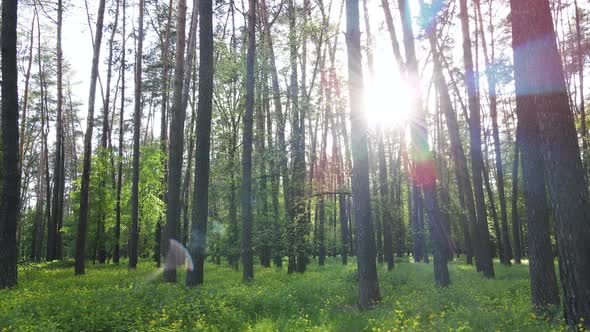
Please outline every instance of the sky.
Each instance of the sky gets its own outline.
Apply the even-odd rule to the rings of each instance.
[[[373,77],[369,77],[365,66],[366,104],[370,122],[379,124],[386,117],[392,124],[409,118],[407,97],[410,92],[399,77],[391,49],[388,33],[383,22],[383,14],[379,0],[369,0],[368,4],[371,21],[371,27],[374,38],[374,50],[375,72]],[[85,131],[90,73],[92,57],[92,41],[85,6],[85,0],[64,0],[66,7],[64,15],[63,40],[64,58],[72,65],[71,80],[74,84],[73,97],[82,104],[80,115],[81,123]],[[53,47],[55,34],[54,23],[50,20],[56,17],[54,8],[45,6],[45,14],[41,15],[42,38],[49,43],[48,47]],[[32,7],[25,8],[21,5],[19,20],[20,32],[27,36],[30,28],[30,22],[32,15]],[[451,36],[455,41],[455,48],[451,50],[451,57],[459,64],[462,54],[460,46],[461,32],[457,25],[451,29]],[[137,25],[138,0],[127,0],[129,6],[127,12],[128,32],[132,31],[133,27]],[[100,69],[102,83],[106,84],[106,70],[105,59],[108,54],[107,42],[110,34],[104,33],[102,43]],[[428,82],[431,70],[423,64],[429,53],[420,47],[423,43],[417,42],[418,59],[422,62],[419,68],[426,68],[423,84]],[[341,74],[345,74],[346,56],[343,36],[339,36],[340,49],[337,55],[342,70]],[[403,48],[396,1],[390,1],[399,40],[403,52]],[[95,30],[95,21],[98,4],[98,0],[87,0],[93,30]],[[340,0],[333,0],[331,21],[336,22],[339,14]],[[127,75],[128,96],[132,96],[133,78],[132,68]],[[494,10],[499,17],[506,17],[509,9],[498,5]],[[97,90],[96,115],[102,106],[100,86]],[[411,1],[412,13],[415,18],[419,14],[418,1]],[[364,15],[361,4],[360,8],[362,33],[365,37]],[[114,14],[109,15],[108,9],[105,15],[105,25],[113,21]],[[343,16],[339,29],[341,33],[345,30],[345,19]],[[129,38],[127,47],[133,48],[133,38]],[[421,28],[414,26],[416,37],[420,34]],[[190,16],[192,1],[188,0],[189,8],[187,12]],[[133,55],[128,55],[128,62],[133,64]],[[396,107],[391,107],[391,100],[396,101]],[[156,128],[160,119],[156,116]],[[154,35],[146,37],[153,41]],[[428,90],[423,86],[423,93]],[[362,56],[366,61],[366,54]],[[21,76],[21,83],[25,80]],[[488,7],[483,4],[484,10]],[[330,0],[325,0],[326,5]],[[455,17],[458,11],[456,7]],[[397,113],[391,115],[392,111]]]

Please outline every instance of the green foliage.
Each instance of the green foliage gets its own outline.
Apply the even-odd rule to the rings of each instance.
[[[383,300],[374,310],[362,312],[356,308],[356,280],[355,263],[343,267],[335,257],[322,269],[313,263],[305,274],[287,275],[284,270],[257,268],[255,281],[247,286],[241,282],[241,272],[232,271],[228,266],[206,265],[207,280],[204,286],[190,290],[181,285],[165,284],[149,262],[142,262],[136,271],[114,266],[92,266],[83,277],[75,277],[68,265],[49,263],[21,266],[19,273],[19,287],[0,292],[0,329],[20,331],[126,331],[130,330],[165,331],[204,330],[211,331],[447,331],[567,331],[561,318],[540,318],[531,313],[527,265],[510,267],[496,266],[497,278],[489,281],[477,274],[473,266],[456,263],[450,265],[453,283],[449,288],[441,290],[434,287],[432,265],[408,263],[407,259],[399,260],[393,273],[387,273],[382,265],[379,269]]]
[[[163,170],[162,154],[159,145],[155,143],[142,146],[140,150],[139,209],[140,236],[139,247],[139,256],[146,257],[151,255],[154,247],[154,234],[157,221],[164,215],[164,205],[161,199],[161,195],[163,190],[161,181]],[[87,250],[90,255],[97,244],[95,236],[99,222],[104,225],[105,245],[107,252],[111,251],[114,246],[114,231],[116,220],[116,187],[112,182],[112,176],[111,151],[104,151],[99,149],[92,158],[89,199],[89,220]],[[128,160],[123,160],[124,181],[121,194],[121,239],[122,251],[125,251],[131,217],[131,155]],[[76,231],[80,197],[80,180],[76,179],[75,188],[70,194],[71,200],[74,204],[72,215],[65,217],[63,230],[64,234],[64,243],[73,243]]]

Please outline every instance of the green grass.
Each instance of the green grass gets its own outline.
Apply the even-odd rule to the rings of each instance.
[[[499,331],[567,331],[559,311],[553,319],[535,317],[531,310],[527,265],[508,268],[496,264],[496,279],[486,280],[471,267],[455,261],[449,266],[453,285],[440,291],[434,287],[432,265],[410,263],[405,259],[398,260],[394,272],[388,273],[384,266],[379,266],[379,272],[382,301],[374,310],[360,312],[355,305],[357,299],[355,263],[343,267],[335,257],[324,267],[319,267],[315,261],[305,274],[287,275],[285,270],[255,268],[255,282],[248,285],[241,284],[241,272],[235,272],[226,266],[206,265],[206,285],[196,289],[189,289],[184,286],[184,273],[179,274],[180,285],[164,284],[151,262],[142,262],[136,271],[129,271],[125,266],[90,266],[84,276],[74,277],[72,268],[53,264],[29,265],[19,268],[19,288],[0,291],[0,330],[17,331],[177,331],[194,330],[217,331]]]

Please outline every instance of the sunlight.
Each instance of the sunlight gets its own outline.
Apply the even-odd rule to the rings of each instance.
[[[385,76],[377,73],[373,79],[369,78],[365,90],[365,111],[370,126],[375,127],[379,126],[390,127],[403,127],[408,121],[411,115],[411,100],[412,90],[402,81],[398,75]]]

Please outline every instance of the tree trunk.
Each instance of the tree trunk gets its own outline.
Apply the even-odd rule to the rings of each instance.
[[[478,247],[475,249],[477,269],[483,271],[484,276],[488,278],[494,277],[494,272],[490,244],[489,231],[487,225],[487,215],[484,194],[482,176],[483,168],[483,160],[481,148],[481,126],[479,97],[478,99],[473,63],[471,45],[471,38],[469,28],[469,19],[466,0],[460,0],[460,12],[463,40],[463,48],[465,76],[465,82],[467,89],[468,95],[470,134],[470,149],[472,160],[471,164],[475,197],[475,203],[477,214],[477,223],[472,236],[473,244]]]
[[[242,192],[241,196],[242,220],[241,257],[243,268],[243,281],[248,282],[252,281],[254,277],[252,241],[252,226],[253,222],[252,201],[252,156],[253,134],[253,120],[255,92],[255,79],[254,75],[256,56],[256,0],[249,0],[248,19],[248,34],[247,65],[246,88],[246,105],[244,119],[243,135],[242,174]]]
[[[350,116],[352,145],[353,172],[352,186],[357,237],[357,243],[356,250],[357,254],[359,303],[358,304],[361,309],[368,309],[380,300],[380,295],[375,256],[375,245],[374,234],[371,220],[368,153],[368,139],[367,120],[363,110],[363,82],[359,19],[359,0],[346,0],[346,35],[348,62]]]
[[[212,0],[200,0],[199,5],[200,22],[199,27],[200,52],[199,65],[199,94],[197,113],[197,132],[195,156],[195,172],[194,189],[192,201],[192,210],[191,237],[189,249],[195,265],[193,270],[187,272],[186,284],[190,287],[202,284],[203,280],[204,263],[206,255],[206,238],[208,210],[209,164],[212,104],[213,92],[213,73],[214,67],[213,45]]]
[[[516,264],[521,264],[522,252],[522,244],[520,240],[521,236],[521,231],[520,220],[518,210],[518,171],[519,167],[520,141],[521,132],[522,130],[519,125],[517,125],[516,134],[516,138],[514,144],[514,157],[512,171],[512,195],[511,200],[512,222],[513,235],[514,253],[514,259]]]
[[[2,29],[0,35],[2,70],[2,79],[1,88],[2,96],[1,103],[2,113],[1,120],[2,152],[2,172],[3,178],[0,205],[0,289],[17,285],[17,244],[16,240],[17,222],[20,204],[19,142],[18,121],[18,105],[17,38],[17,0],[4,0],[2,4]]]
[[[420,188],[424,194],[424,206],[427,213],[431,240],[433,244],[433,249],[435,280],[437,287],[446,287],[451,283],[448,271],[446,254],[448,245],[447,240],[450,234],[446,234],[445,224],[438,203],[436,185],[436,171],[432,153],[429,146],[426,124],[426,117],[421,96],[420,85],[412,25],[410,7],[407,0],[399,0],[399,9],[402,20],[402,24],[407,63],[407,80],[409,85],[417,90],[416,97],[412,100],[413,108],[416,112],[416,121],[412,121],[411,128],[412,144],[415,174],[413,179],[415,186]],[[424,259],[428,262],[428,255],[426,251]]]
[[[378,145],[379,179],[379,185],[381,200],[383,223],[384,243],[383,241],[384,249],[384,255],[388,270],[389,271],[393,270],[394,266],[393,244],[392,237],[393,234],[392,227],[393,222],[389,206],[390,201],[389,196],[389,184],[386,160],[385,156],[384,137],[383,129],[381,128],[378,139]]]
[[[23,98],[22,105],[22,114],[20,123],[19,142],[19,173],[22,177],[22,171],[23,161],[26,153],[25,148],[25,135],[26,123],[29,100],[29,90],[31,73],[33,61],[34,35],[35,22],[37,17],[37,13],[35,10],[31,21],[30,40],[28,55],[28,61],[27,68],[25,76],[25,82]]]
[[[173,0],[170,0],[168,4],[168,13],[164,39],[161,52],[162,70],[162,80],[161,87],[162,91],[160,131],[160,148],[163,156],[168,156],[168,136],[167,132],[168,126],[168,113],[167,113],[169,98],[169,52],[171,29]],[[154,257],[157,267],[160,267],[162,255],[162,247],[163,220],[159,219],[156,226],[155,239]],[[161,199],[167,209],[168,166],[166,158],[163,158],[163,170],[162,185],[163,189]]]
[[[492,219],[492,223],[497,242],[498,256],[502,262],[503,260],[502,256],[503,254],[503,245],[497,211],[495,199],[492,189],[489,177],[489,173],[492,172],[488,160],[488,131],[484,128],[484,167],[482,171],[485,189],[488,197],[489,207],[491,213]]]
[[[441,107],[444,113],[451,147],[451,154],[454,162],[455,176],[457,183],[460,208],[462,212],[460,216],[464,237],[464,247],[467,264],[472,264],[473,248],[469,231],[469,227],[476,227],[477,219],[473,197],[473,193],[465,154],[461,140],[456,112],[453,108],[447,84],[445,80],[440,59],[441,55],[438,50],[436,42],[436,37],[432,32],[428,36],[433,57],[435,84],[440,95],[440,99]]]
[[[537,115],[527,103],[531,101],[518,97],[517,103],[519,123],[521,127],[522,159],[524,194],[528,226],[528,243],[530,280],[533,306],[538,310],[547,310],[552,306],[559,305],[559,297],[553,259],[550,235],[550,212],[547,202],[543,162],[540,144],[540,135],[537,123]],[[519,76],[522,72],[515,68],[515,75]]]
[[[164,269],[164,280],[167,282],[176,282],[177,278],[176,273],[177,253],[171,249],[173,242],[180,240],[179,228],[181,207],[180,196],[180,190],[182,174],[182,167],[184,144],[184,135],[185,109],[182,108],[182,97],[185,69],[185,52],[186,6],[186,0],[180,0],[178,3],[175,64],[174,85],[171,112],[170,133],[175,133],[170,135],[170,148],[168,162],[168,187],[167,206],[166,213],[167,221],[164,232],[163,245],[163,254],[165,258]]]
[[[182,111],[186,112],[188,101],[189,93],[191,86],[191,78],[193,78],[193,86],[196,85],[196,74],[193,76],[193,69],[195,69],[193,65],[195,56],[196,46],[196,38],[198,19],[198,4],[194,0],[190,24],[188,48],[186,58],[184,79],[182,95]],[[182,239],[181,243],[186,247],[188,243],[189,236],[188,232],[189,226],[189,190],[192,173],[192,167],[194,144],[194,135],[196,115],[196,109],[193,109],[189,130],[188,159],[187,167],[185,171],[185,177],[183,182],[182,197],[183,222],[182,225]]]
[[[124,120],[125,96],[125,79],[126,63],[125,59],[126,51],[126,0],[123,0],[122,7],[123,7],[122,20],[122,41],[121,64],[121,101],[119,119],[119,128],[118,165],[117,179],[116,208],[115,237],[115,241],[113,255],[113,263],[118,264],[120,257],[120,242],[121,220],[121,197],[122,183],[123,169],[124,127],[125,127]]]
[[[582,153],[584,172],[584,176],[587,177],[590,165],[588,152],[588,136],[586,124],[586,117],[584,93],[584,71],[585,59],[584,48],[582,44],[583,40],[581,25],[581,10],[576,0],[574,0],[575,12],[576,34],[576,41],[577,43],[576,48],[578,64],[579,89],[580,97],[580,104],[579,108],[580,116],[580,127],[582,142]]]
[[[573,118],[570,110],[563,69],[556,43],[548,1],[511,0],[512,13],[513,43],[516,90],[519,113],[537,115],[541,145],[549,191],[555,216],[555,231],[559,255],[560,277],[563,289],[565,317],[568,323],[574,326],[580,323],[586,328],[590,328],[590,260],[587,254],[590,250],[590,230],[587,226],[590,215],[590,205]],[[543,36],[540,42],[530,43],[532,39],[539,40],[539,36]],[[523,144],[523,162],[525,149]]]
[[[144,24],[143,20],[144,12],[144,0],[140,0],[139,4],[138,33],[135,68],[134,117],[133,148],[132,175],[132,191],[131,195],[132,211],[131,210],[132,217],[129,244],[129,268],[136,268],[138,259],[139,229],[139,177],[140,139],[141,119],[142,107],[141,103],[142,87],[143,42],[144,34]]]
[[[79,217],[79,221],[76,241],[75,258],[75,274],[78,275],[84,274],[85,270],[85,248],[87,232],[90,176],[91,166],[92,142],[92,136],[94,124],[94,109],[100,52],[103,32],[103,26],[105,6],[105,0],[100,0],[97,19],[91,72],[87,119],[87,124],[86,133],[84,139],[84,149],[83,168],[81,182]]]
[[[494,26],[490,22],[491,48],[491,58],[488,51],[479,0],[475,1],[480,27],[479,31],[481,35],[486,67],[486,73],[489,95],[490,115],[492,126],[492,133],[494,141],[494,148],[496,168],[496,180],[499,196],[501,223],[500,222],[501,232],[496,234],[498,239],[500,260],[504,265],[511,266],[512,250],[509,237],[508,225],[507,208],[504,185],[505,187],[503,165],[500,145],[501,145],[498,126],[497,113],[496,78],[496,70],[494,52]]]

